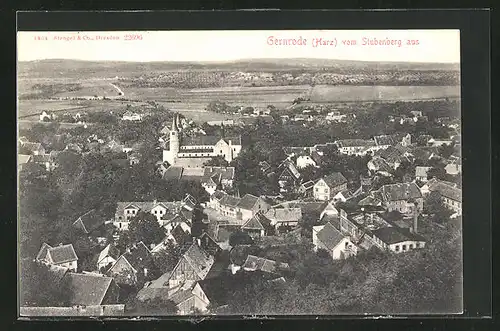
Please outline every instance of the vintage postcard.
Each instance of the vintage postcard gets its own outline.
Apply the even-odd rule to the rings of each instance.
[[[255,315],[381,315],[458,314],[463,312],[460,68],[460,30],[223,30],[217,31],[18,32],[18,75],[19,313],[21,317],[60,316],[90,316]]]

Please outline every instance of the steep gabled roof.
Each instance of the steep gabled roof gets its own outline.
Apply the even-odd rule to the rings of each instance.
[[[43,243],[40,250],[37,255],[36,258],[37,261],[40,261],[45,259],[47,255],[48,249],[52,248],[51,246],[46,243]]]
[[[252,210],[258,202],[259,198],[255,196],[250,194],[247,194],[239,201],[237,206],[242,209],[248,210]]]
[[[320,241],[330,250],[332,250],[346,237],[330,223],[326,223],[322,229],[317,233],[317,237],[319,241]]]
[[[182,245],[190,241],[191,239],[191,235],[187,232],[183,230],[181,225],[179,223],[170,233],[171,235],[174,239],[177,245]]]
[[[130,252],[127,252],[123,255],[133,268],[138,271],[145,267],[149,262],[151,256],[151,252],[149,250],[142,241],[133,246],[130,250]]]
[[[397,142],[396,138],[394,136],[388,135],[381,135],[377,136],[374,136],[374,140],[377,146],[385,145],[395,145]]]
[[[338,172],[335,172],[331,174],[323,178],[323,179],[327,185],[331,188],[334,187],[347,183],[347,180],[342,173]]]
[[[102,304],[107,292],[113,281],[112,277],[99,276],[92,274],[68,273],[66,275],[69,279],[71,286],[71,303],[74,305],[84,305],[88,306],[95,305],[100,305]]]
[[[73,224],[76,227],[80,229],[85,233],[87,234],[89,233],[98,227],[102,225],[104,225],[104,219],[100,218],[96,213],[97,212],[93,209],[87,212],[78,218]]]
[[[232,207],[236,207],[239,203],[241,199],[239,198],[228,195],[226,195],[220,200],[220,204],[223,205]]]
[[[301,208],[271,208],[263,215],[267,218],[273,221],[280,222],[299,222],[302,217],[302,212]]]
[[[277,262],[272,260],[252,255],[248,255],[246,260],[243,265],[242,268],[244,268],[252,270],[258,270],[263,271],[269,273],[275,273],[276,271],[276,267],[278,266],[283,268],[287,268],[290,266],[286,263],[283,263],[277,264]]]
[[[78,258],[75,252],[72,244],[68,244],[66,245],[62,245],[50,248],[47,249],[47,253],[50,258],[53,262],[55,264],[59,264],[71,261],[75,261],[79,259]]]
[[[437,182],[429,187],[430,192],[431,191],[436,191],[440,193],[443,196],[452,200],[460,202],[462,201],[462,194],[461,190],[453,186],[447,184],[443,182]]]
[[[378,191],[383,201],[396,201],[413,199],[418,198],[422,198],[422,194],[421,194],[420,190],[416,184],[412,182],[404,183],[390,184],[382,186]]]
[[[210,270],[210,269],[214,263],[214,259],[209,254],[199,247],[195,241],[187,250],[184,254],[183,257],[191,266],[200,279],[204,279]]]
[[[112,244],[108,244],[100,253],[98,257],[98,263],[108,256],[109,256],[116,260],[119,256],[119,252],[117,248],[113,245]]]
[[[385,227],[370,231],[374,234],[374,235],[387,244],[393,244],[406,241],[414,240],[425,241],[424,237],[418,236],[415,237],[411,234],[409,232],[405,234],[397,227]]]
[[[253,230],[264,230],[264,228],[262,224],[260,223],[259,218],[260,218],[258,214],[251,218],[241,227],[242,229]]]

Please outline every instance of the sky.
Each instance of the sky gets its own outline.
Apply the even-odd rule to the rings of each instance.
[[[263,30],[232,30],[230,31],[181,31],[57,32],[18,32],[18,61],[25,61],[52,59],[70,59],[94,61],[138,61],[142,62],[155,61],[227,61],[256,58],[312,58],[371,61],[460,63],[460,30],[277,30],[273,31]],[[275,39],[285,39],[306,40],[305,45],[275,45]],[[390,45],[380,45],[362,44],[366,40],[375,41],[395,41]],[[317,39],[327,40],[330,45],[318,45]],[[346,45],[342,41],[356,41],[356,45]],[[409,46],[408,40],[418,41]]]

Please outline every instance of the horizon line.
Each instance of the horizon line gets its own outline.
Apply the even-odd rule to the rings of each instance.
[[[176,63],[200,63],[216,64],[240,62],[255,60],[313,60],[336,61],[364,62],[375,63],[394,63],[417,64],[437,64],[458,65],[462,62],[444,62],[406,61],[402,60],[394,61],[389,60],[385,61],[373,60],[361,60],[339,59],[327,58],[305,57],[268,58],[264,57],[256,57],[254,58],[242,58],[227,60],[188,60],[190,61],[182,60],[111,60],[106,59],[100,60],[92,60],[73,58],[49,58],[29,60],[19,60],[16,62],[31,62],[57,60],[89,62],[111,62],[134,63],[163,63],[167,62]]]

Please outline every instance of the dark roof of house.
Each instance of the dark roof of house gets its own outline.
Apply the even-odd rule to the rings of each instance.
[[[259,214],[255,215],[246,222],[245,223],[241,228],[241,229],[256,230],[264,230],[264,228],[260,221],[259,220],[260,217],[263,217]]]
[[[398,142],[397,141],[394,136],[388,135],[380,135],[374,137],[374,142],[375,140],[376,145],[394,145]]]
[[[183,167],[174,166],[170,166],[164,171],[162,179],[174,179],[178,180],[182,177],[183,171],[184,170]]]
[[[214,263],[214,259],[208,253],[198,246],[197,242],[193,242],[193,243],[187,250],[184,254],[183,257],[191,266],[200,279],[204,279],[209,272],[211,268]]]
[[[311,180],[301,184],[301,188],[302,187],[307,190],[313,188],[313,187],[315,184],[315,182]]]
[[[73,225],[82,230],[87,234],[91,232],[102,225],[104,225],[104,219],[98,216],[95,210],[93,209],[87,212],[78,218],[73,224]]]
[[[369,161],[374,167],[376,171],[383,171],[389,173],[391,173],[392,170],[388,163],[382,158],[378,157],[374,157],[373,159]]]
[[[337,143],[339,147],[366,147],[375,146],[375,141],[371,140],[357,139],[345,139],[343,140],[338,140]]]
[[[436,191],[440,193],[443,196],[447,198],[451,199],[455,201],[462,201],[462,193],[460,189],[446,184],[447,183],[440,182],[438,181],[429,187],[430,192],[431,191]]]
[[[241,199],[236,197],[231,196],[226,194],[221,200],[219,204],[233,207],[236,207],[239,203]]]
[[[326,223],[322,229],[317,233],[317,237],[319,241],[321,241],[329,250],[333,250],[344,238],[344,235],[338,230],[330,223]]]
[[[98,257],[98,263],[108,256],[109,256],[116,260],[119,256],[119,250],[114,245],[110,244],[108,244],[100,253]]]
[[[347,180],[342,173],[338,172],[335,172],[331,174],[323,178],[323,179],[330,188],[334,187],[347,183]]]
[[[50,162],[51,160],[50,154],[40,154],[38,155],[34,155],[32,156],[33,162],[38,163],[43,163]]]
[[[237,206],[242,209],[248,210],[252,210],[257,203],[259,199],[259,198],[255,196],[250,194],[247,194],[239,201]]]
[[[66,274],[70,281],[72,292],[71,303],[75,305],[98,305],[102,304],[104,298],[113,281],[114,278],[91,274],[68,273]]]
[[[47,254],[49,254],[52,261],[56,264],[64,263],[66,262],[78,260],[78,258],[75,252],[72,244],[68,244],[66,245],[62,245],[50,248],[47,249]]]
[[[225,192],[219,191],[215,191],[212,195],[211,197],[212,199],[221,200],[226,194]]]
[[[316,164],[320,164],[322,160],[323,157],[316,151],[312,151],[310,155],[314,162],[316,162]]]
[[[378,191],[383,201],[394,201],[407,200],[417,198],[422,198],[422,194],[421,194],[420,190],[416,184],[412,182],[408,183],[404,183],[390,184],[382,186]]]
[[[422,236],[414,235],[408,232],[407,233],[403,233],[402,229],[395,227],[385,227],[370,231],[374,234],[374,235],[387,244],[393,244],[406,241],[413,240],[424,240]]]
[[[132,246],[131,250],[130,248],[130,252],[126,252],[123,256],[130,264],[136,271],[138,271],[145,267],[149,262],[151,255],[149,250],[142,241]]]
[[[52,248],[51,246],[46,243],[43,243],[40,250],[37,255],[36,258],[36,260],[44,260],[46,258],[48,249]]]
[[[254,270],[258,270],[263,271],[269,273],[275,273],[276,271],[276,267],[278,266],[283,268],[287,268],[290,266],[286,263],[282,263],[278,264],[277,263],[276,261],[252,255],[248,255],[247,258],[242,267]]]
[[[205,135],[201,135],[201,136],[192,137],[188,136],[184,136],[182,137],[181,146],[213,146],[217,144],[222,138],[221,137]]]
[[[297,222],[301,220],[302,216],[302,212],[301,208],[271,208],[263,215],[267,218],[274,221],[279,222]]]
[[[178,245],[182,245],[190,241],[191,239],[191,235],[187,232],[182,229],[181,225],[177,225],[173,230],[172,228],[171,234],[175,240]]]
[[[220,246],[217,243],[207,232],[203,232],[199,239],[200,239],[200,246],[206,251],[211,254],[214,254],[221,250]]]

